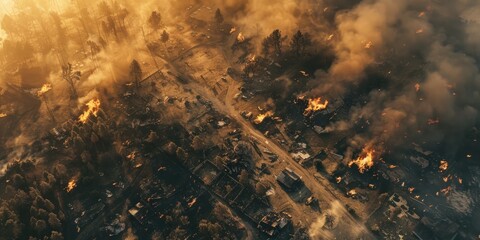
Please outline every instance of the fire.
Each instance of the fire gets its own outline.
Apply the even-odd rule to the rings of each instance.
[[[435,125],[441,122],[437,119],[428,119],[427,122],[428,125]]]
[[[462,178],[458,178],[458,180],[459,184],[463,184],[463,179]]]
[[[303,114],[305,116],[307,116],[313,113],[314,112],[322,110],[327,108],[329,102],[326,99],[322,104],[321,99],[321,97],[317,97],[319,98],[308,99],[308,105]]]
[[[334,36],[334,34],[330,34],[326,39],[328,41],[332,40]]]
[[[248,60],[251,62],[254,62],[256,59],[256,55],[255,54],[251,54]]]
[[[336,183],[340,183],[342,181],[342,177],[340,176],[338,177],[336,177]]]
[[[89,108],[81,115],[80,116],[78,120],[82,123],[86,123],[86,122],[92,114],[96,117],[99,110],[100,104],[100,100],[96,99],[92,99],[85,105]]]
[[[197,198],[193,198],[190,202],[187,203],[189,208],[190,208],[197,202]]]
[[[415,87],[416,92],[418,92],[420,89],[420,85],[421,84],[417,83],[416,82]]]
[[[67,192],[71,192],[77,185],[75,177],[74,179],[72,179],[69,181],[67,186],[66,189]]]
[[[408,190],[410,193],[414,193],[412,192],[416,189],[413,187],[409,187]]]
[[[231,34],[235,32],[236,30],[236,28],[234,27],[232,27],[229,32],[229,34]]]
[[[444,195],[448,195],[450,192],[452,188],[450,187],[452,186],[449,186],[445,188],[440,190],[440,192],[444,194]]]
[[[446,171],[448,168],[448,162],[445,160],[441,160],[440,162],[439,171],[442,172]]]
[[[423,11],[419,13],[418,16],[419,17],[421,17],[425,16],[425,12]]]
[[[257,124],[258,124],[262,123],[265,119],[273,116],[273,112],[271,111],[269,111],[263,114],[259,114],[254,120],[254,123]]]
[[[241,43],[245,41],[245,39],[244,35],[240,32],[237,36],[237,40],[240,44]]]
[[[37,95],[40,96],[44,95],[46,93],[52,89],[52,85],[49,83],[47,83],[43,85],[39,91],[37,91]]]
[[[373,158],[373,153],[376,151],[369,149],[364,149],[361,156],[356,159],[349,162],[348,165],[350,167],[354,164],[358,166],[360,174],[361,173],[363,173],[374,165]]]
[[[136,151],[134,151],[132,152],[125,157],[130,160],[134,160],[136,157]]]
[[[7,114],[5,113],[0,113],[0,118],[8,117],[7,116]]]
[[[415,33],[418,34],[423,33],[424,32],[423,28],[418,28],[420,29],[417,29]]]
[[[374,44],[370,41],[368,41],[364,46],[365,49],[370,49],[373,45]]]
[[[449,176],[444,177],[442,178],[444,182],[448,182],[449,180]]]
[[[387,167],[390,169],[394,169],[398,167],[396,165],[392,165],[392,164]]]
[[[357,193],[355,189],[352,189],[347,192],[347,196],[353,196],[357,195]]]

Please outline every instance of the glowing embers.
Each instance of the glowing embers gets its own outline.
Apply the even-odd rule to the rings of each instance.
[[[245,37],[242,33],[241,31],[237,36],[236,40],[240,43],[244,42],[245,41]]]
[[[366,49],[370,49],[373,45],[372,41],[369,41],[365,43],[364,48]]]
[[[77,185],[76,178],[72,178],[74,179],[71,179],[68,183],[66,188],[64,189],[68,192],[71,192]]]
[[[85,105],[89,108],[85,111],[84,111],[82,115],[80,115],[78,121],[85,124],[91,115],[95,116],[96,117],[98,112],[100,108],[100,100],[96,99],[92,99]]]
[[[49,83],[47,83],[43,85],[39,91],[37,91],[37,95],[39,96],[43,96],[46,93],[52,89],[52,85]]]
[[[268,111],[262,114],[257,115],[257,116],[253,121],[256,125],[260,124],[267,118],[273,117],[274,113],[272,111]]]
[[[369,169],[374,165],[373,156],[373,155],[375,151],[372,149],[364,149],[362,152],[362,153],[357,159],[349,161],[348,166],[351,167],[355,164],[358,168],[360,173],[364,173],[365,171]]]
[[[321,97],[317,97],[319,98],[308,99],[308,104],[306,108],[303,113],[304,116],[308,116],[314,113],[314,112],[323,110],[327,108],[329,101],[327,100],[322,101]]]
[[[448,162],[446,160],[442,160],[440,161],[439,170],[441,172],[443,172],[447,170],[449,165],[448,166]]]

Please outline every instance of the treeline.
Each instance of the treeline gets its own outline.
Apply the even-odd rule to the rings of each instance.
[[[64,212],[60,206],[61,199],[59,193],[63,187],[66,177],[67,170],[63,164],[58,164],[53,168],[52,172],[46,171],[39,173],[35,170],[36,166],[32,160],[11,163],[5,177],[7,180],[1,195],[0,206],[0,239],[10,240],[13,239],[27,239],[31,240],[40,239],[46,239],[59,240],[64,239],[63,234],[65,216]]]

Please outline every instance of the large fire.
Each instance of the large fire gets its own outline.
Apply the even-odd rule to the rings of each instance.
[[[74,179],[71,179],[68,183],[66,189],[67,192],[71,192],[77,185],[75,177]]]
[[[52,89],[52,85],[49,83],[47,83],[43,85],[39,91],[37,91],[37,95],[40,96],[44,95],[46,93]]]
[[[92,99],[85,105],[89,108],[79,117],[78,121],[82,123],[86,123],[86,122],[92,114],[93,115],[96,117],[100,107],[100,100],[96,99]]]
[[[322,100],[321,97],[317,97],[319,98],[308,99],[308,105],[306,109],[304,111],[304,116],[307,116],[313,113],[314,112],[322,110],[327,108],[329,102],[326,99],[322,104]]]
[[[261,114],[257,115],[257,117],[253,120],[255,124],[261,124],[266,118],[271,117],[273,116],[273,112],[272,111],[268,111],[268,112]]]
[[[365,149],[361,152],[363,153],[357,159],[349,161],[348,165],[350,168],[353,164],[357,165],[360,173],[364,173],[365,171],[369,169],[374,165],[373,158],[373,154],[375,151],[371,149]]]

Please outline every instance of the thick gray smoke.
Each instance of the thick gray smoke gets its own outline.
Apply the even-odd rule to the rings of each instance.
[[[480,2],[473,0],[451,1],[364,0],[350,10],[337,14],[336,21],[338,41],[335,45],[336,59],[333,65],[326,74],[318,74],[318,87],[313,91],[317,94],[344,94],[369,79],[368,72],[373,71],[381,73],[387,87],[369,92],[367,104],[360,104],[352,110],[350,120],[331,124],[333,128],[351,126],[361,117],[369,120],[369,131],[355,138],[359,147],[387,142],[394,145],[407,145],[409,136],[421,136],[422,140],[446,144],[453,155],[466,131],[478,124],[479,95],[480,83],[478,66],[480,34]]]

